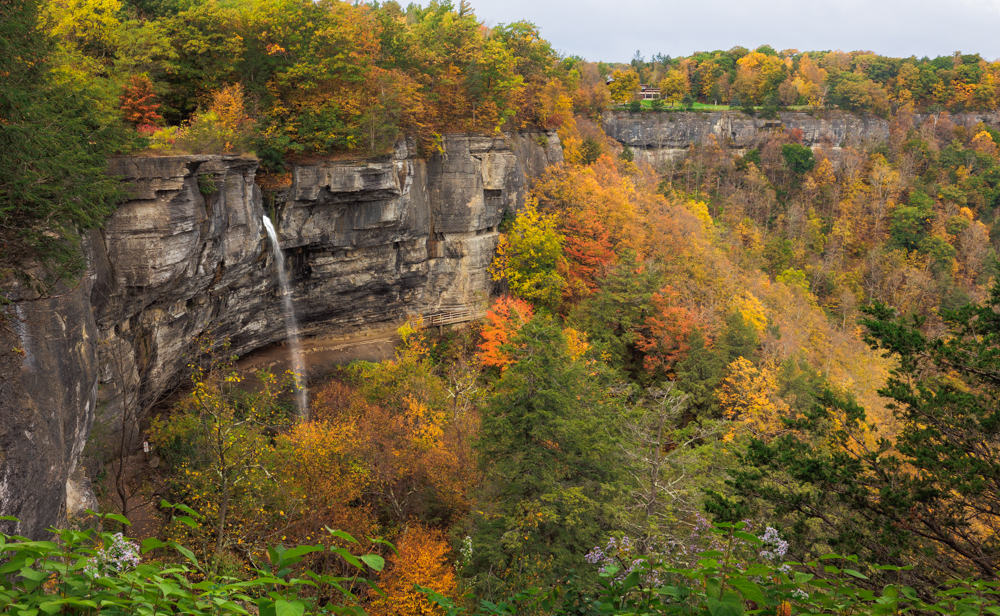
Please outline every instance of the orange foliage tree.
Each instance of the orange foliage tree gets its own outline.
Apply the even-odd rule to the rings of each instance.
[[[315,397],[312,411],[315,418],[338,430],[337,437],[349,443],[347,460],[362,467],[364,480],[359,502],[367,504],[382,523],[398,524],[415,517],[448,520],[456,517],[467,508],[469,491],[475,482],[470,442],[477,429],[477,419],[471,411],[458,413],[459,405],[451,404],[444,380],[433,371],[428,348],[418,330],[404,325],[403,332],[404,342],[395,359],[377,364],[361,362],[350,367],[346,375],[353,387],[335,381],[322,388]]]
[[[530,321],[534,314],[531,305],[520,299],[510,296],[503,296],[498,298],[487,312],[480,334],[483,340],[478,346],[480,362],[485,366],[497,367],[503,370],[514,361],[505,346],[511,343],[521,326]]]
[[[360,499],[371,480],[372,471],[364,455],[359,427],[341,418],[330,418],[322,420],[301,423],[277,440],[275,466],[280,475],[279,482],[285,492],[298,498],[300,507],[297,515],[289,510],[289,527],[285,532],[301,542],[321,538],[323,526],[344,530],[358,537],[374,533],[374,520],[369,506]]]
[[[456,576],[448,558],[449,546],[443,534],[439,531],[427,528],[417,524],[410,524],[404,531],[396,543],[397,553],[390,557],[388,564],[381,577],[379,585],[384,595],[371,591],[373,599],[367,611],[374,616],[436,616],[445,614],[442,608],[432,605],[423,593],[416,589],[417,585],[430,589],[444,596],[453,596],[457,587]]]
[[[558,212],[558,228],[565,238],[563,243],[564,259],[562,266],[567,284],[563,295],[572,303],[592,293],[597,287],[597,282],[617,260],[622,251],[636,251],[644,236],[641,223],[639,199],[634,179],[622,172],[611,156],[603,155],[591,166],[563,164],[551,167],[536,184],[533,193],[542,209],[548,212]]]
[[[667,286],[652,295],[651,301],[652,313],[647,316],[642,327],[637,333],[636,347],[644,354],[643,367],[649,374],[660,375],[669,374],[673,366],[689,349],[688,340],[697,323],[694,315],[685,307],[679,303],[679,296],[671,287]]]

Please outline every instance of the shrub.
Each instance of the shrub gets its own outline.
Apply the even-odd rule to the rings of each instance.
[[[248,148],[253,138],[253,121],[246,113],[242,85],[234,84],[214,93],[209,107],[195,115],[186,126],[182,127],[174,145],[179,149],[194,153],[225,153],[242,152]]]
[[[39,541],[0,533],[0,613],[21,615],[98,613],[108,616],[178,614],[218,616],[255,613],[265,616],[288,614],[337,614],[362,612],[352,586],[370,583],[363,575],[382,570],[385,561],[376,554],[355,555],[342,548],[317,545],[279,546],[268,549],[268,562],[251,570],[246,581],[217,575],[207,570],[190,549],[176,542],[147,539],[139,546],[119,533],[59,529],[51,540]],[[304,557],[323,550],[342,560],[355,574],[350,577],[327,576],[299,570]],[[99,516],[104,523],[129,524],[125,517],[110,515]],[[340,531],[330,531],[331,535],[356,544],[356,539]],[[194,524],[192,517],[182,514],[177,519]],[[174,509],[194,513],[185,507],[163,504]]]

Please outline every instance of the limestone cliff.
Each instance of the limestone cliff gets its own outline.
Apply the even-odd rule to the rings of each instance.
[[[889,135],[889,121],[872,115],[859,115],[832,110],[813,112],[783,112],[773,119],[755,117],[736,111],[712,112],[648,112],[608,111],[602,118],[603,127],[608,136],[632,148],[638,161],[647,162],[656,166],[682,158],[691,144],[703,144],[714,138],[721,146],[739,150],[750,149],[759,144],[775,131],[801,131],[803,144],[814,147],[821,146],[834,149],[846,146],[863,146],[887,142]],[[971,127],[981,121],[993,126],[1000,126],[1000,112],[970,113],[948,115],[950,121],[960,125]],[[918,124],[935,116],[917,113],[913,119]]]
[[[290,187],[264,199],[255,182],[256,160],[229,156],[179,156],[118,159],[111,167],[132,186],[132,197],[86,243],[89,267],[82,283],[44,300],[14,289],[5,315],[14,328],[0,328],[0,342],[17,350],[0,364],[0,514],[21,517],[17,532],[35,536],[60,520],[67,508],[77,507],[81,490],[73,477],[89,434],[98,446],[112,434],[134,436],[149,407],[183,381],[199,335],[230,342],[234,353],[242,355],[284,339],[284,324],[273,269],[274,258],[262,230],[262,214],[272,215],[290,266],[293,301],[306,337],[394,323],[421,314],[431,323],[463,322],[482,315],[491,286],[485,267],[491,262],[501,216],[523,204],[530,178],[562,158],[558,139],[550,133],[523,133],[500,138],[460,135],[446,136],[442,153],[424,159],[405,143],[383,159],[327,162],[295,166]]]

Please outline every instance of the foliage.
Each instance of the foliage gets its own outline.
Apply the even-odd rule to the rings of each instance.
[[[0,3],[0,71],[4,84],[0,92],[0,263],[8,265],[19,263],[28,255],[45,260],[58,275],[78,271],[81,263],[77,250],[78,231],[100,225],[122,195],[118,181],[107,174],[107,156],[125,144],[120,128],[108,122],[98,111],[97,92],[86,84],[61,83],[52,72],[53,41],[38,29],[38,1],[26,0]]]
[[[945,108],[954,112],[976,109],[987,110],[996,104],[999,67],[976,54],[956,53],[952,56],[896,58],[876,55],[869,52],[774,50],[766,45],[752,51],[738,46],[730,49],[701,52],[685,57],[656,56],[650,60],[636,58],[626,67],[610,66],[608,71],[631,71],[642,83],[660,83],[662,96],[672,104],[679,102],[687,93],[698,106],[715,110],[742,107],[752,113],[755,107],[763,106],[765,113],[782,107],[811,109],[833,107],[885,116],[891,112],[908,106],[914,110],[935,112]]]
[[[33,541],[23,537],[0,534],[0,611],[6,614],[66,614],[99,613],[113,615],[140,614],[242,615],[281,616],[296,614],[364,614],[352,586],[371,583],[361,575],[381,571],[385,562],[376,554],[355,555],[341,547],[326,549],[322,545],[278,546],[268,549],[268,562],[251,570],[245,580],[213,574],[184,544],[149,538],[140,547],[120,534],[90,530],[58,530],[52,539]],[[297,571],[305,555],[322,551],[342,560],[352,570],[349,576],[320,575],[309,571]],[[107,523],[129,524],[122,516],[102,516]],[[342,531],[331,532],[352,541],[357,541]],[[194,525],[191,515],[178,518]]]
[[[812,150],[809,147],[794,143],[789,143],[782,146],[781,152],[786,164],[791,171],[798,175],[803,175],[813,169],[816,163]]]
[[[555,217],[541,213],[535,203],[528,203],[518,214],[509,232],[501,236],[497,249],[497,256],[489,268],[494,280],[505,282],[511,293],[522,299],[550,309],[558,307],[566,283],[558,270],[563,257],[563,239],[556,228]]]
[[[664,287],[650,297],[650,313],[645,319],[643,325],[637,332],[636,348],[643,354],[643,368],[649,373],[655,376],[666,375],[672,372],[674,365],[682,358],[689,348],[688,344],[692,331],[697,325],[693,314],[678,301],[677,293],[671,287]]]
[[[481,596],[494,600],[519,587],[561,583],[580,571],[577,548],[594,542],[599,535],[616,527],[620,514],[615,505],[623,464],[610,423],[616,404],[615,397],[591,377],[588,364],[570,357],[563,334],[550,318],[539,316],[523,326],[513,342],[515,362],[505,370],[484,410],[477,446],[484,482],[472,533],[471,556],[464,572],[473,579]]]
[[[767,440],[780,433],[784,427],[784,422],[788,417],[788,405],[778,397],[778,388],[775,370],[767,366],[758,367],[742,356],[731,362],[727,369],[728,374],[723,380],[718,390],[719,404],[723,414],[726,418],[736,421],[756,438]]]
[[[253,120],[248,117],[245,109],[243,87],[238,83],[223,88],[212,94],[211,104],[206,109],[195,114],[189,123],[181,128],[172,144],[175,148],[194,153],[241,153],[248,147],[252,138]]]
[[[508,346],[521,327],[533,318],[533,311],[530,304],[516,298],[505,296],[497,299],[487,313],[480,334],[483,340],[478,346],[480,351],[479,360],[485,366],[495,367],[503,370],[514,361]]]
[[[450,548],[442,533],[417,525],[408,525],[396,543],[397,552],[390,557],[378,592],[372,591],[373,600],[367,611],[374,616],[433,616],[445,613],[429,602],[425,594],[428,590],[445,597],[454,596],[457,589],[457,579],[448,557]]]
[[[153,90],[153,85],[147,75],[132,75],[120,98],[120,106],[126,121],[134,125],[142,131],[151,132],[154,128],[163,118],[157,111],[161,105],[155,99],[155,94]]]
[[[638,73],[628,70],[619,70],[612,73],[609,88],[612,100],[618,103],[623,104],[632,101],[638,92],[640,83]]]
[[[998,588],[995,583],[972,580],[954,580],[926,599],[921,599],[914,588],[899,584],[886,584],[873,591],[865,586],[872,572],[890,574],[900,569],[892,566],[866,565],[856,557],[827,554],[806,562],[782,562],[784,543],[772,527],[759,537],[745,531],[742,524],[720,524],[713,531],[720,536],[722,548],[704,552],[694,566],[678,566],[667,557],[639,554],[617,546],[594,561],[601,565],[601,590],[593,606],[596,614],[708,615],[756,613],[786,616],[794,613],[813,614],[854,614],[865,615],[911,613],[987,613],[996,609]]]
[[[997,438],[996,403],[997,309],[1000,305],[1000,288],[995,287],[987,301],[944,312],[943,332],[930,336],[917,329],[922,320],[903,319],[884,305],[876,304],[866,310],[867,341],[899,362],[881,393],[890,398],[899,428],[893,440],[877,433],[870,438],[871,424],[864,410],[846,397],[827,393],[805,421],[796,424],[803,434],[788,434],[769,443],[755,442],[745,458],[746,469],[733,478],[747,486],[741,493],[755,492],[802,529],[811,526],[823,542],[859,550],[887,563],[906,564],[919,560],[927,565],[922,574],[936,580],[951,575],[979,575],[991,580],[996,568],[1000,551],[996,541],[999,520],[989,504],[997,496],[990,478],[998,472],[991,451]]]
[[[206,365],[192,365],[192,390],[169,415],[153,420],[148,438],[174,470],[169,486],[172,499],[182,499],[198,512],[201,523],[194,525],[173,525],[171,531],[177,538],[196,541],[203,558],[211,558],[212,567],[217,567],[227,551],[262,549],[259,544],[270,523],[269,517],[281,510],[281,496],[268,488],[270,446],[269,441],[274,432],[290,424],[292,415],[279,397],[293,388],[291,374],[281,378],[266,372],[257,373],[259,391],[250,394],[239,387],[242,378],[234,369],[231,359],[224,356],[226,349],[212,350],[204,343],[203,349],[211,358]]]

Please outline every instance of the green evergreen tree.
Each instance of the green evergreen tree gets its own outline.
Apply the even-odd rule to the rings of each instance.
[[[0,96],[0,265],[16,265],[25,254],[37,255],[49,261],[61,274],[77,269],[81,262],[77,253],[78,230],[98,226],[111,211],[121,193],[118,181],[107,174],[107,157],[114,149],[122,145],[121,127],[105,126],[95,110],[100,107],[84,87],[70,87],[53,80],[47,61],[53,45],[37,27],[38,0],[3,0],[0,4],[0,75],[4,76]]]
[[[597,368],[580,359],[571,358],[562,332],[550,317],[540,315],[524,326],[511,346],[517,361],[505,371],[484,411],[477,448],[484,477],[484,488],[472,538],[472,557],[466,573],[474,578],[483,597],[503,597],[515,589],[536,587],[549,588],[572,578],[592,574],[582,556],[621,523],[620,497],[623,485],[624,455],[614,433],[613,417],[619,407],[614,396],[590,373]]]

